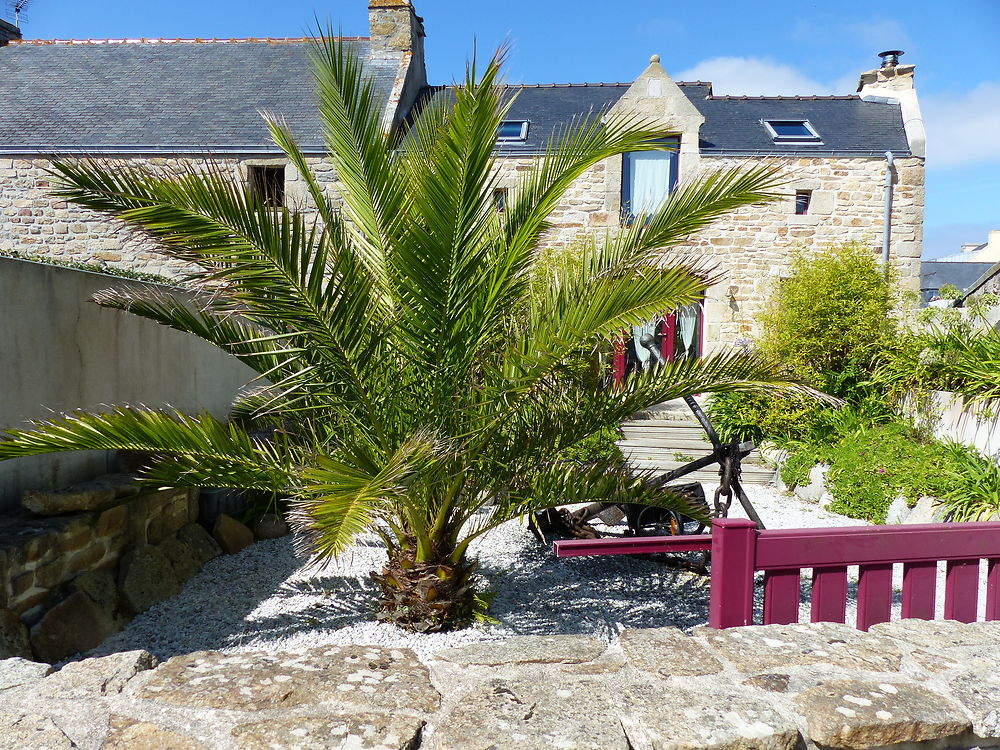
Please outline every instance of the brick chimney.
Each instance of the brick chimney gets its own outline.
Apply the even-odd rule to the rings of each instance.
[[[411,0],[371,0],[369,7],[370,37],[373,56],[382,56],[387,54],[411,52],[417,57],[423,58],[423,39],[425,35],[422,18],[416,15]]]
[[[858,89],[861,100],[897,104],[900,108],[904,127],[911,155],[924,159],[926,151],[926,134],[914,84],[915,65],[903,65],[899,63],[899,57],[904,54],[902,50],[890,50],[877,54],[883,60],[879,68],[861,74]]]
[[[1,19],[0,20],[0,46],[4,46],[9,42],[13,40],[20,40],[22,36],[19,28]]]

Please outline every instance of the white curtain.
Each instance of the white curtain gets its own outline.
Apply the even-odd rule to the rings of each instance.
[[[633,344],[636,355],[643,368],[645,369],[652,355],[648,349],[640,344],[640,339],[644,334],[655,335],[656,321],[639,326],[634,326],[632,330],[633,336]]]
[[[671,164],[676,154],[672,152],[653,151],[655,152],[633,152],[629,154],[630,200],[630,210],[633,216],[654,211],[663,203],[670,193]]]
[[[699,304],[695,303],[678,309],[676,314],[677,326],[676,330],[680,337],[682,344],[685,358],[694,356],[696,352],[694,347],[700,308]]]

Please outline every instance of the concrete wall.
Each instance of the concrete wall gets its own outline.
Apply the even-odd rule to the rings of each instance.
[[[935,436],[940,439],[956,441],[972,447],[985,456],[1000,460],[1000,416],[991,413],[989,408],[965,404],[959,394],[943,391],[936,391],[931,394],[930,413],[938,419],[933,428]]]
[[[77,408],[95,409],[110,404],[170,405],[187,412],[207,409],[218,416],[225,416],[236,391],[254,375],[248,367],[201,340],[125,313],[101,308],[89,300],[94,292],[111,286],[136,283],[109,276],[0,257],[0,428],[20,425],[27,420]],[[23,490],[50,489],[101,474],[112,468],[105,453],[65,453],[0,462],[0,511],[18,505]]]

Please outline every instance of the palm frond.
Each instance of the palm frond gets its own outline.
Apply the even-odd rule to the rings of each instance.
[[[176,486],[195,485],[246,487],[278,491],[286,489],[293,484],[294,473],[290,457],[263,441],[252,437],[235,425],[226,425],[207,413],[196,416],[188,416],[178,412],[119,405],[106,413],[75,412],[50,420],[34,420],[29,428],[11,428],[0,434],[0,460],[55,452],[89,450],[130,450],[154,454],[153,464],[141,475],[148,480]]]

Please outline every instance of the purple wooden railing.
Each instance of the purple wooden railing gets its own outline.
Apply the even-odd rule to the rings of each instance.
[[[763,624],[786,624],[799,622],[801,568],[812,568],[811,621],[845,622],[847,598],[847,566],[858,566],[857,627],[862,630],[890,619],[893,593],[892,584],[893,563],[903,564],[902,618],[934,619],[935,611],[938,561],[946,561],[944,618],[967,622],[976,621],[981,559],[987,560],[985,620],[1000,620],[1000,523],[969,523],[778,530],[758,530],[752,521],[741,519],[715,519],[709,535],[555,541],[555,550],[558,557],[702,551],[712,551],[709,626],[723,628],[753,624],[754,572],[764,571]]]

